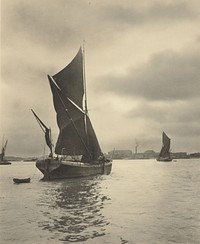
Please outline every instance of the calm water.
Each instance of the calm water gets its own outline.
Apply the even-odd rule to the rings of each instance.
[[[34,163],[16,162],[11,165],[0,166],[0,218],[1,222],[0,231],[0,243],[18,244],[24,243],[28,244],[63,243],[114,244],[137,243],[141,244],[172,243],[191,244],[200,242],[200,159],[193,160],[178,160],[172,163],[159,163],[154,160],[144,160],[134,161],[128,160],[114,161],[112,174],[108,176],[103,176],[47,182],[40,181],[42,175],[35,167]],[[31,183],[17,185],[12,182],[13,177],[31,177]]]

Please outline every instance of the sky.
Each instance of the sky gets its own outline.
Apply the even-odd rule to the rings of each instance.
[[[44,135],[29,109],[33,109],[43,122],[51,127],[54,145],[57,139],[58,130],[51,92],[47,78],[47,74],[54,75],[68,64],[74,57],[85,39],[85,62],[89,115],[103,151],[107,152],[116,149],[129,149],[134,151],[135,145],[138,144],[138,152],[149,150],[159,151],[161,147],[161,135],[163,130],[171,139],[171,152],[186,152],[191,153],[200,151],[200,30],[200,0],[167,0],[163,1],[144,0],[138,1],[126,0],[122,1],[116,0],[43,0],[39,1],[29,0],[1,0],[1,68],[0,99],[0,139],[4,140],[8,139],[7,155],[26,156],[35,156],[42,155],[44,151]]]

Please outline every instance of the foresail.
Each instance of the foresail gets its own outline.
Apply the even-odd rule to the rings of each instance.
[[[62,70],[53,76],[52,76],[56,83],[64,94],[71,100],[81,108],[83,108],[83,97],[84,93],[83,74],[83,61],[82,52],[81,48],[80,48],[77,54],[70,64],[68,65]]]

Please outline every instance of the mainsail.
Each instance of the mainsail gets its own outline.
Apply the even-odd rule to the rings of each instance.
[[[163,143],[159,156],[159,158],[170,158],[170,139],[166,134],[164,131],[162,134],[162,143]]]
[[[83,57],[82,50],[81,47],[77,54],[70,64],[58,73],[52,77],[48,76],[49,81],[53,96],[53,101],[55,110],[57,114],[57,123],[60,130],[59,136],[56,144],[55,153],[61,155],[83,155],[84,160],[89,161],[95,160],[101,155],[101,150],[96,136],[87,112],[87,108],[83,109],[83,97],[85,94],[84,88],[83,65]]]

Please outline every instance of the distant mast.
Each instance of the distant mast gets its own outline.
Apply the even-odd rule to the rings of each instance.
[[[136,138],[135,141],[135,157],[137,155],[138,151],[139,144]]]
[[[135,156],[137,154],[137,150],[138,146],[137,144],[135,147]]]

